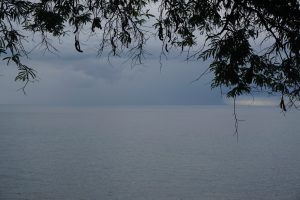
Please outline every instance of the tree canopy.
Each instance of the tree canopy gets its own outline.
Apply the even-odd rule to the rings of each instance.
[[[35,71],[31,67],[24,65],[21,58],[26,57],[30,51],[25,48],[24,42],[30,34],[39,34],[41,44],[51,51],[52,45],[48,40],[49,36],[61,39],[67,34],[74,34],[74,47],[79,53],[83,52],[79,39],[82,29],[88,29],[100,36],[98,54],[108,49],[114,55],[127,51],[134,62],[142,62],[145,47],[149,35],[147,33],[152,31],[161,42],[163,54],[167,54],[171,48],[177,48],[183,51],[193,49],[193,53],[188,55],[188,59],[193,58],[207,60],[211,63],[206,71],[213,73],[212,87],[228,87],[227,96],[234,97],[256,91],[282,94],[281,107],[285,111],[284,96],[292,104],[300,100],[300,9],[298,0],[180,0],[52,0],[0,0],[0,56],[8,63],[15,63],[19,70],[16,79],[27,82],[36,79]]]

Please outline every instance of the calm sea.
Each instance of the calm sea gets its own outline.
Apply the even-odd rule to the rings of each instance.
[[[0,110],[0,200],[7,200],[300,200],[300,111],[291,111],[285,114],[275,107],[242,107],[237,110],[238,117],[243,120],[239,125],[239,143],[234,135],[234,127],[233,108],[229,106],[198,106],[136,107],[76,107],[8,106],[1,105]]]

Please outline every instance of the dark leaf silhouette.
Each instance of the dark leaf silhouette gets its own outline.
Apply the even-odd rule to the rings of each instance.
[[[158,38],[162,43],[162,54],[170,53],[170,49],[177,48],[181,50],[202,49],[194,53],[192,57],[211,61],[209,71],[213,74],[212,87],[225,87],[229,89],[227,95],[232,97],[258,90],[270,93],[279,93],[292,104],[300,100],[300,58],[299,54],[300,48],[300,6],[298,0],[280,0],[276,1],[266,0],[183,0],[108,0],[42,0],[38,1],[22,0],[1,0],[0,5],[0,54],[9,63],[14,62],[20,71],[16,79],[24,81],[36,78],[29,73],[27,77],[20,59],[29,53],[23,46],[25,38],[24,33],[40,33],[43,45],[50,51],[55,49],[47,39],[48,34],[61,39],[71,27],[75,35],[75,48],[78,52],[82,52],[79,36],[82,32],[83,27],[88,27],[93,33],[98,35],[100,46],[98,51],[99,55],[106,49],[110,49],[113,55],[120,55],[126,50],[134,63],[141,63],[144,55],[144,48],[149,37],[149,27],[153,28]],[[158,8],[158,15],[154,15],[149,8],[150,4],[156,4]],[[282,109],[286,110],[284,103],[280,103]],[[204,44],[204,48],[199,48]]]

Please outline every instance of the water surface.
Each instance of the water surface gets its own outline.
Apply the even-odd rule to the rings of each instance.
[[[239,144],[233,135],[234,131],[233,108],[224,106],[115,107],[84,107],[0,106],[0,200],[149,200],[209,200],[214,199],[235,200],[251,200],[255,199],[266,200],[300,200],[300,111],[290,111],[284,116],[278,108],[244,107],[238,109],[238,117],[246,121],[239,123]]]

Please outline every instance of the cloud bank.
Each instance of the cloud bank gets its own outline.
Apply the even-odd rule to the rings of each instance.
[[[143,65],[140,65],[132,67],[130,60],[125,57],[112,57],[108,60],[107,56],[97,57],[96,48],[98,48],[94,39],[83,44],[84,53],[77,53],[72,46],[72,39],[70,38],[62,42],[55,44],[60,51],[56,54],[43,54],[42,49],[36,49],[30,56],[29,60],[24,60],[29,66],[33,66],[38,72],[39,81],[28,85],[26,89],[27,95],[25,95],[20,91],[16,91],[24,84],[13,80],[17,73],[14,65],[7,66],[2,62],[0,72],[0,83],[1,95],[0,104],[42,104],[77,105],[200,105],[223,104],[223,100],[218,90],[212,91],[210,87],[210,76],[204,77],[198,81],[191,83],[196,78],[207,68],[207,64],[200,61],[186,63],[185,56],[177,56],[178,54],[172,54],[166,59],[162,60],[163,64],[161,70],[159,60],[160,44],[154,40],[147,51],[151,53],[144,61]]]

